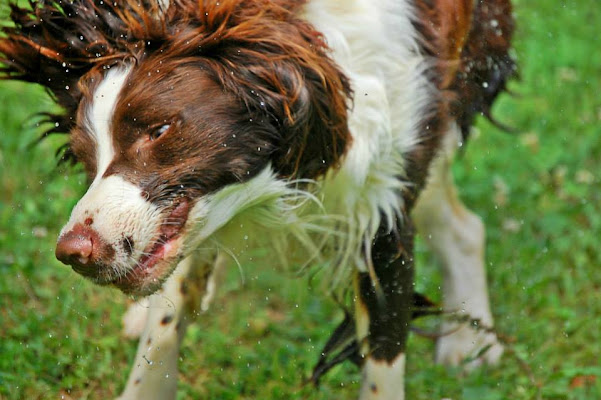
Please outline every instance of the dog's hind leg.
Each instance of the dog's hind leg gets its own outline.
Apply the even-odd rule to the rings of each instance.
[[[363,357],[362,382],[359,400],[404,400],[404,379],[406,343],[412,316],[413,294],[413,230],[410,219],[406,217],[391,230],[382,225],[372,243],[371,256],[373,264],[373,273],[357,273],[355,280],[355,286],[357,293],[355,314],[357,326],[357,335],[360,351]]]
[[[445,364],[457,365],[467,360],[472,360],[465,365],[468,369],[483,363],[495,363],[501,355],[503,350],[495,335],[481,328],[493,326],[493,320],[489,304],[484,260],[485,230],[481,219],[464,206],[458,196],[450,169],[454,154],[460,139],[459,130],[453,127],[444,139],[443,147],[430,167],[430,174],[426,187],[420,196],[413,212],[413,217],[420,235],[437,256],[443,268],[443,305],[445,310],[460,317],[464,316],[479,320],[480,329],[467,323],[458,323],[447,319],[442,323],[441,336],[437,341],[436,362]]]
[[[194,256],[190,256],[179,264],[175,272],[165,283],[160,291],[148,298],[147,304],[145,328],[141,336],[133,366],[126,386],[119,400],[143,400],[175,399],[177,387],[179,348],[188,325],[200,313],[206,310],[214,295],[216,284],[224,268],[225,260],[222,256],[208,258],[209,262],[199,262]],[[139,309],[143,308],[143,304],[133,306]],[[128,313],[133,316],[131,308]]]

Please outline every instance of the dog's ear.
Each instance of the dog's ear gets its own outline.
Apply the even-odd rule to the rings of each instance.
[[[10,18],[15,26],[2,27],[3,36],[0,40],[0,50],[2,67],[0,71],[4,79],[13,79],[36,83],[45,87],[62,107],[71,111],[77,107],[79,97],[78,80],[91,69],[94,63],[90,61],[109,55],[109,44],[102,34],[102,29],[95,30],[91,27],[106,23],[106,18],[101,18],[108,9],[102,7],[97,10],[92,2],[42,1],[40,2],[31,2],[29,8],[19,7],[15,4],[10,4]]]
[[[58,0],[30,1],[28,6],[20,7],[13,3],[9,3],[11,24],[0,27],[0,79],[25,81],[39,84],[45,88],[63,111],[59,113],[43,114],[46,129],[40,139],[55,133],[69,133],[75,124],[75,116],[80,100],[94,84],[102,69],[107,68],[129,57],[135,57],[144,53],[147,41],[164,33],[164,20],[160,0],[120,0],[114,1],[90,0]],[[59,148],[58,153],[62,153],[61,160],[74,162],[75,158],[68,143]]]
[[[350,98],[350,83],[324,51],[323,43],[315,36],[302,36],[304,42],[293,44],[284,39],[278,49],[268,45],[264,49],[256,50],[252,48],[231,54],[236,60],[235,64],[240,68],[238,73],[230,74],[228,78],[232,84],[239,88],[239,94],[247,105],[270,118],[278,131],[280,139],[272,158],[274,167],[282,176],[314,178],[326,172],[328,168],[337,164],[350,143],[347,114]]]
[[[45,87],[62,107],[69,111],[77,107],[81,93],[77,83],[83,76],[96,67],[108,67],[128,57],[136,56],[136,47],[140,53],[146,49],[146,41],[165,33],[160,0],[146,0],[142,1],[120,0],[116,2],[96,0],[50,0],[46,1],[30,1],[29,7],[20,7],[13,3],[9,4],[12,26],[1,27],[0,48],[0,78],[11,79],[37,83]]]
[[[208,69],[226,89],[235,93],[252,113],[270,121],[276,128],[275,148],[271,158],[275,170],[282,176],[294,178],[314,178],[323,174],[331,167],[338,163],[348,147],[351,137],[348,129],[347,116],[351,93],[349,81],[329,55],[329,50],[322,37],[312,26],[296,17],[295,10],[302,1],[263,1],[243,2],[232,0],[226,0],[212,4],[204,3],[198,15],[200,22],[198,28],[187,33],[180,30],[177,35],[180,44],[171,46],[176,48],[187,47],[195,50],[200,49],[202,55],[208,62]]]

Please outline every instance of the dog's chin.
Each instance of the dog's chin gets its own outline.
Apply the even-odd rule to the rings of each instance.
[[[183,241],[183,237],[176,237],[164,243],[157,241],[151,247],[126,274],[111,281],[106,283],[117,288],[126,294],[137,296],[147,296],[155,292],[160,289],[164,281],[169,277],[183,257],[181,249]]]

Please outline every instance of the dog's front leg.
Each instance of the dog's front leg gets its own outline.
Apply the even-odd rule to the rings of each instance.
[[[216,283],[225,263],[223,257],[209,258],[210,262],[199,262],[191,256],[181,262],[174,273],[165,283],[160,291],[149,297],[147,317],[145,328],[141,336],[133,366],[120,400],[160,400],[175,399],[177,388],[179,348],[188,324],[201,312],[206,310],[214,295]]]
[[[402,228],[390,230],[382,226],[373,242],[372,249],[373,273],[359,273],[356,277],[355,284],[358,294],[356,303],[357,335],[364,360],[360,400],[404,400],[404,388],[405,354],[413,303],[413,231],[410,219],[403,219]]]

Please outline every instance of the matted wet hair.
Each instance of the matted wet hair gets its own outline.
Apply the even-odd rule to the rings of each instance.
[[[1,63],[0,74],[3,78],[37,83],[45,87],[65,112],[48,116],[51,127],[45,134],[68,133],[74,125],[78,105],[85,91],[84,77],[122,63],[139,63],[149,56],[158,52],[167,57],[198,57],[216,81],[233,94],[253,113],[261,113],[275,125],[279,134],[277,150],[273,155],[272,163],[280,175],[294,178],[319,176],[339,162],[351,140],[347,122],[347,111],[352,93],[348,80],[329,55],[329,50],[322,37],[310,24],[296,17],[295,12],[305,2],[289,0],[224,0],[218,1],[172,0],[168,2],[157,0],[91,0],[51,1],[30,1],[28,8],[10,4],[10,17],[15,26],[2,27],[3,36],[0,40]],[[68,148],[63,156],[66,160],[74,157]]]

